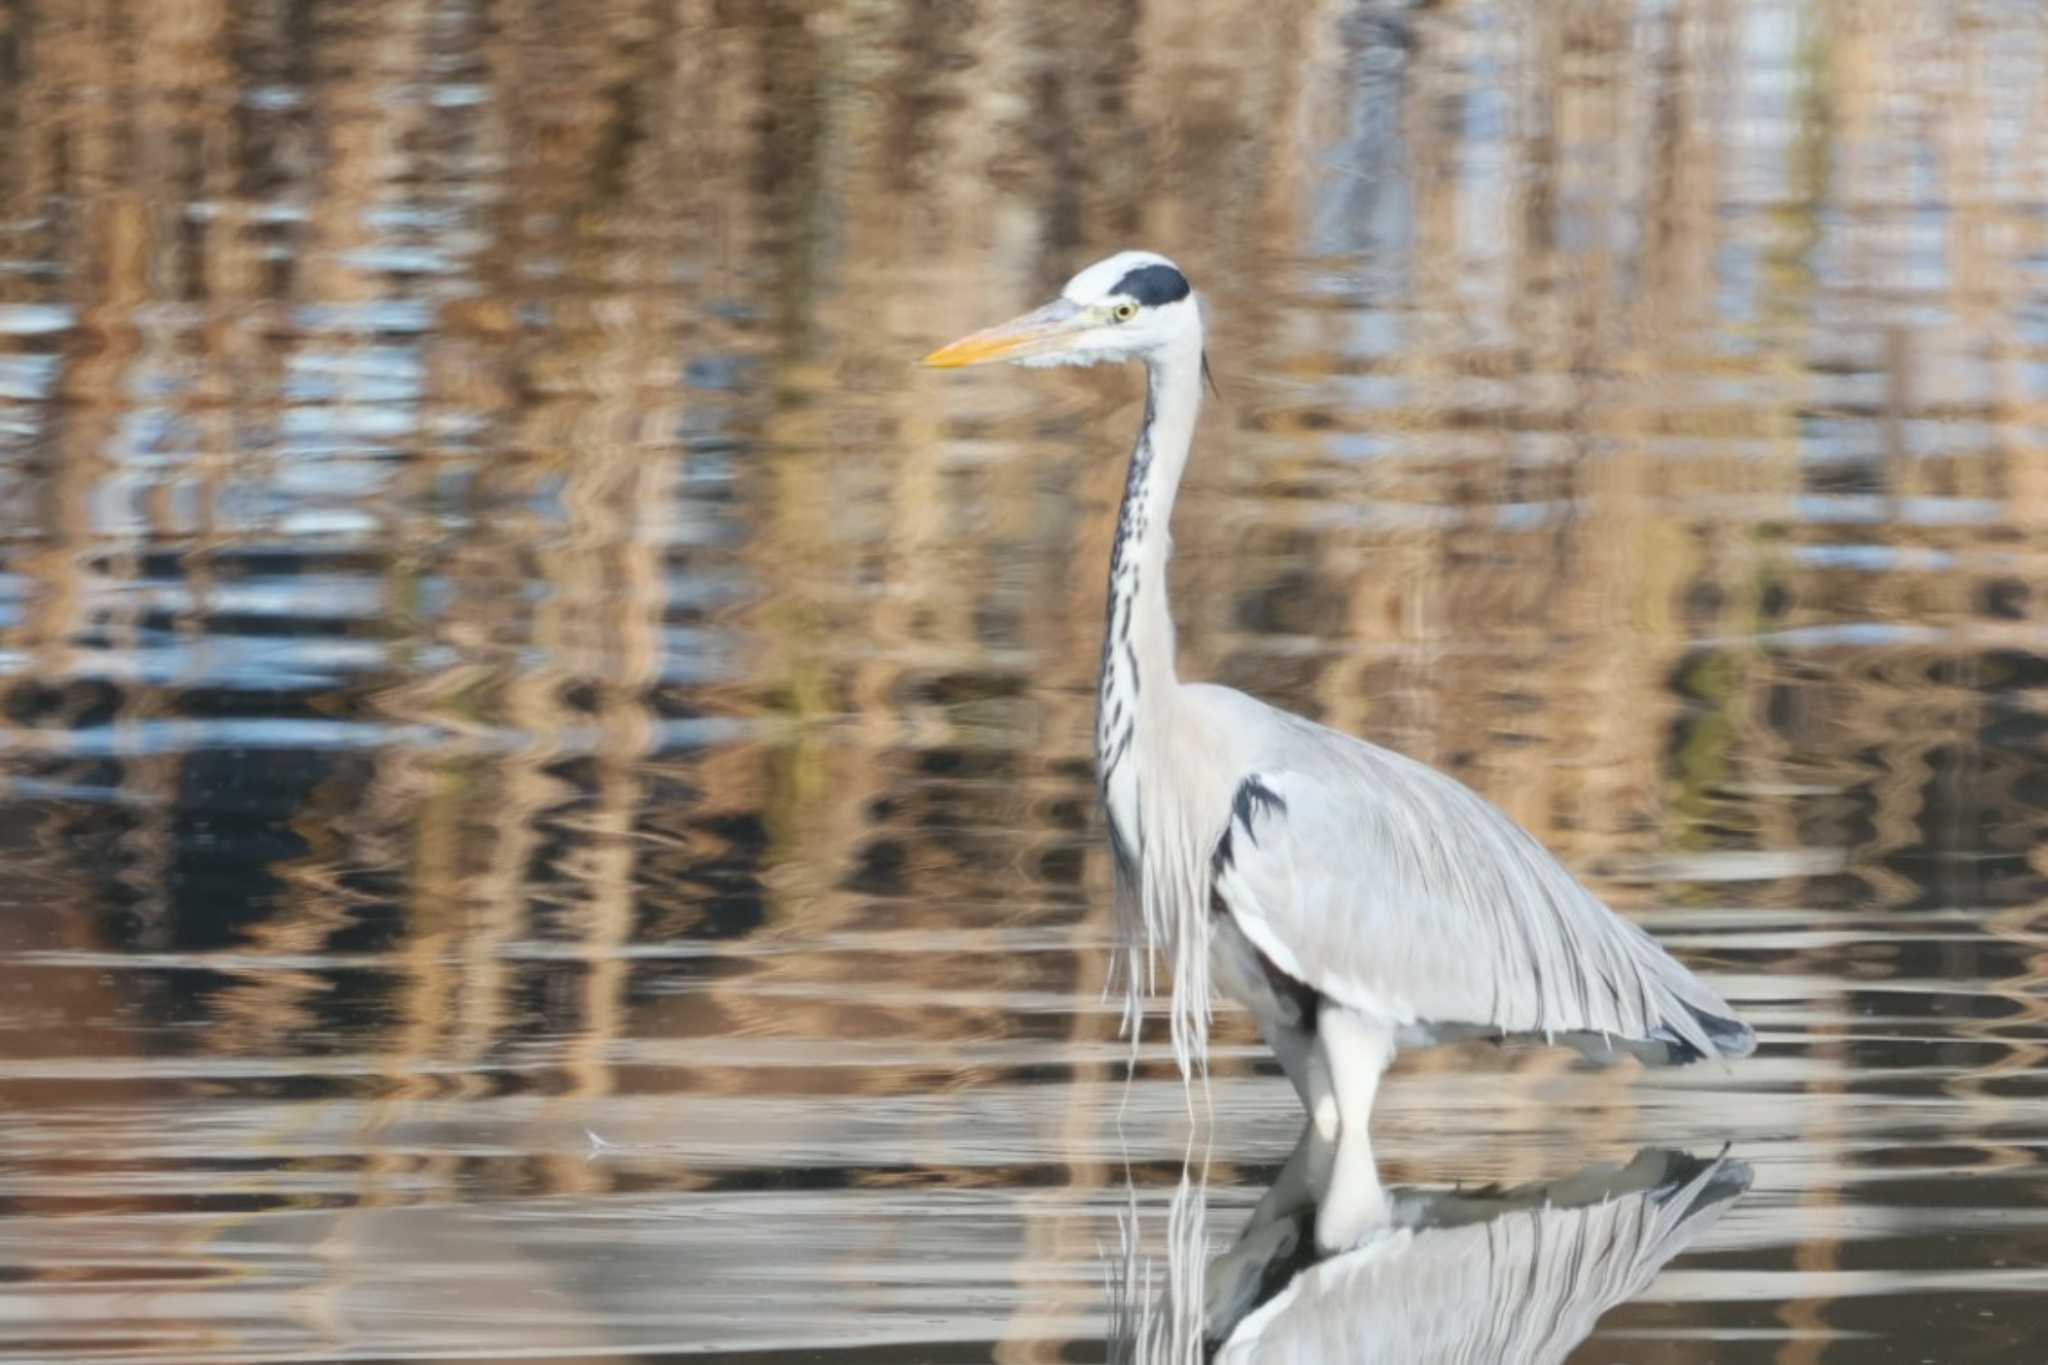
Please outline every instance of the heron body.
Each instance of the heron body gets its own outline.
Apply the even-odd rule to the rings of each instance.
[[[1625,1051],[1655,1064],[1747,1055],[1755,1037],[1720,997],[1634,925],[1609,910],[1505,814],[1454,779],[1406,757],[1282,711],[1235,690],[1178,679],[1167,585],[1170,516],[1192,442],[1204,377],[1203,318],[1184,274],[1164,256],[1129,250],[1083,269],[1051,304],[933,352],[924,362],[940,368],[1002,360],[1032,365],[1144,361],[1147,371],[1146,409],[1130,464],[1111,556],[1095,739],[1121,912],[1135,945],[1126,1019],[1134,1027],[1156,955],[1172,963],[1172,1041],[1185,1075],[1205,1052],[1211,980],[1249,1009],[1323,1134],[1363,1137],[1379,1076],[1398,1048],[1474,1036],[1534,1035],[1571,1044],[1599,1059]]]

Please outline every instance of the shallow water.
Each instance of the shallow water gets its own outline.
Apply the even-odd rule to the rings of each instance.
[[[1651,3],[822,3],[107,0],[0,7],[0,851],[0,1359],[129,1361],[721,1354],[747,1360],[1091,1360],[1230,1249],[1294,1144],[1299,1108],[1238,1015],[1220,1020],[1211,1087],[1190,1101],[1155,1030],[1130,1081],[1105,984],[1108,881],[1088,754],[1104,563],[1140,381],[1115,372],[922,374],[912,356],[1038,301],[1089,259],[1138,242],[1173,253],[1207,296],[1218,382],[1174,528],[1183,674],[1227,681],[1443,766],[1489,795],[1726,991],[1764,1040],[1733,1069],[1586,1071],[1558,1052],[1474,1047],[1403,1057],[1383,1090],[1373,1139],[1388,1183],[1592,1190],[1646,1147],[1740,1168],[1568,1357],[1588,1363],[2023,1361],[2048,1327],[2048,747],[2048,30],[2032,4]],[[1489,1261],[1427,1227],[1373,1264],[1395,1277],[1442,1251],[1458,1275],[1609,1230],[1564,1209],[1485,1222]],[[1397,1329],[1338,1304],[1358,1359]]]

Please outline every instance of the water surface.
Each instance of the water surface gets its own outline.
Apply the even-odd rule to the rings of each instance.
[[[1651,1150],[1742,1170],[1570,1354],[1581,1363],[2020,1361],[2048,1328],[2048,854],[2048,28],[2031,2],[1938,7],[1720,0],[1595,4],[864,2],[108,0],[0,13],[0,1359],[122,1362],[723,1355],[751,1361],[1100,1360],[1115,1327],[1230,1250],[1294,1145],[1299,1109],[1240,1015],[1220,1019],[1212,1085],[1192,1103],[1153,1031],[1130,1078],[1105,984],[1109,884],[1088,752],[1105,560],[1140,381],[1117,372],[921,374],[912,356],[1043,299],[1078,266],[1129,244],[1169,251],[1206,294],[1218,380],[1174,529],[1183,675],[1226,681],[1439,765],[1489,795],[1725,991],[1763,1036],[1734,1069],[1585,1071],[1556,1051],[1468,1048],[1404,1057],[1382,1091],[1374,1142],[1390,1185],[1583,1190]],[[1479,1231],[1503,1257],[1537,1216],[1516,1205]]]

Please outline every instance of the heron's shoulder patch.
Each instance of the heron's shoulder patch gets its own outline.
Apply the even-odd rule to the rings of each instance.
[[[1263,816],[1286,814],[1287,802],[1258,774],[1253,774],[1240,782],[1231,799],[1231,814],[1211,854],[1211,877],[1219,877],[1234,865],[1236,858],[1235,837],[1240,825],[1254,848],[1258,845],[1257,821]]]
[[[1232,815],[1235,820],[1245,825],[1247,832],[1251,833],[1255,818],[1266,813],[1285,814],[1288,808],[1285,800],[1256,773],[1240,782],[1232,799]]]

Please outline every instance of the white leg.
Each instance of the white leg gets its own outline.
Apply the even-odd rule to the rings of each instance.
[[[1313,1037],[1304,1031],[1283,1023],[1261,1020],[1261,1031],[1269,1047],[1274,1053],[1305,1107],[1312,1107],[1310,1075],[1316,1053]]]
[[[1306,1124],[1291,1155],[1252,1213],[1243,1236],[1264,1225],[1290,1218],[1300,1211],[1315,1208],[1327,1190],[1331,1164],[1335,1154],[1335,1146],[1321,1137],[1313,1124]]]
[[[1374,1232],[1389,1224],[1389,1202],[1380,1181],[1372,1148],[1362,1133],[1355,1137],[1348,1128],[1338,1143],[1326,1193],[1316,1212],[1315,1235],[1318,1248],[1327,1253],[1339,1252],[1360,1245]]]
[[[1370,1143],[1369,1120],[1379,1081],[1394,1054],[1391,1031],[1370,1023],[1356,1013],[1325,1001],[1318,1015],[1318,1047],[1329,1081],[1340,1134],[1337,1157],[1331,1171],[1327,1193],[1317,1215],[1317,1242],[1327,1251],[1355,1245],[1365,1232],[1385,1221],[1386,1205]]]
[[[1394,1056],[1393,1032],[1349,1009],[1326,1001],[1317,1016],[1317,1051],[1338,1108],[1341,1126],[1351,1136],[1364,1137],[1379,1081]]]
[[[1319,1044],[1310,1047],[1306,1056],[1303,1099],[1309,1108],[1315,1130],[1325,1143],[1335,1143],[1341,1127],[1341,1112],[1332,1080],[1332,1068],[1323,1047]]]

